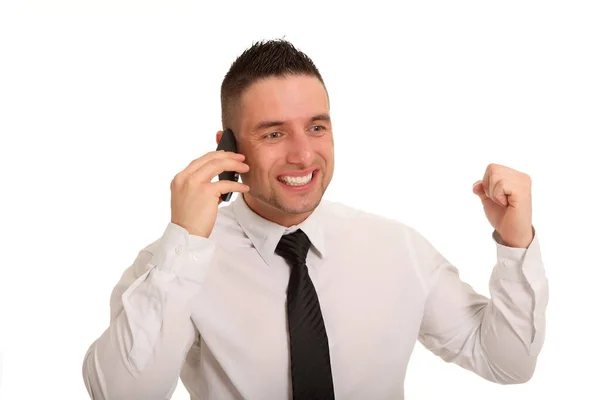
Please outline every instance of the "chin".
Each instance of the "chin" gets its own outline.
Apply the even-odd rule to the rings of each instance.
[[[280,212],[287,214],[291,214],[298,215],[312,212],[320,203],[323,194],[312,193],[301,197],[286,196],[285,193],[279,193],[275,192],[270,196],[265,196],[261,194],[255,194],[252,196],[259,200],[270,208],[275,209]]]
[[[281,210],[287,213],[294,214],[303,214],[308,213],[314,211],[319,204],[320,200],[319,201],[315,201],[307,204],[297,205],[299,204],[291,204],[287,206],[280,207]]]
[[[293,196],[277,196],[273,197],[274,203],[278,205],[276,207],[285,212],[293,214],[302,214],[312,212],[320,204],[323,193],[315,191],[315,192],[294,198]]]

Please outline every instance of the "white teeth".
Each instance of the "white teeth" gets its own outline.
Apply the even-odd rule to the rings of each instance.
[[[302,177],[293,177],[285,176],[279,177],[279,180],[289,185],[293,186],[297,186],[306,184],[311,181],[313,174],[311,173],[307,175]]]

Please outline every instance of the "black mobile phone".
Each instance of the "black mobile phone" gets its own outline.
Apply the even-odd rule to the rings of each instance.
[[[219,142],[217,147],[217,151],[220,150],[228,151],[237,153],[237,146],[233,132],[229,129],[225,129]],[[218,180],[229,180],[237,182],[239,178],[239,173],[235,171],[224,171],[218,175]],[[221,199],[225,202],[229,201],[233,193],[229,192],[221,195]]]

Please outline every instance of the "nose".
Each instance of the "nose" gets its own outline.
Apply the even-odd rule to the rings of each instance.
[[[308,134],[300,130],[299,130],[288,137],[287,147],[287,163],[299,165],[302,168],[310,166],[314,160],[314,151],[312,147],[311,139]]]

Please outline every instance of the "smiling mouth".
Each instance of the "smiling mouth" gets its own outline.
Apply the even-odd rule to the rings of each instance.
[[[281,182],[287,185],[292,186],[302,186],[307,184],[312,181],[317,171],[318,170],[315,170],[303,176],[294,177],[288,176],[279,176],[277,179]]]

